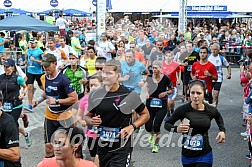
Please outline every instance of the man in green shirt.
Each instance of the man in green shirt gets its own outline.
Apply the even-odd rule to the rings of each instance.
[[[69,65],[66,66],[61,72],[68,77],[72,84],[74,89],[77,93],[78,95],[78,99],[81,99],[84,95],[84,86],[82,85],[82,81],[85,80],[86,80],[86,72],[84,68],[78,65],[78,63],[79,59],[78,56],[75,51],[74,53],[69,53]]]
[[[53,12],[51,11],[50,10],[49,15],[50,16],[46,17],[46,22],[50,24],[55,24],[55,18],[53,16]]]
[[[78,56],[82,55],[81,54],[81,51],[85,49],[83,47],[82,49],[79,39],[80,31],[76,30],[72,33],[75,35],[71,38],[71,44],[72,48],[76,51]]]

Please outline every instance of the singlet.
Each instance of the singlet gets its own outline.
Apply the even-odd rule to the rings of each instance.
[[[88,76],[90,76],[96,73],[95,64],[97,58],[96,55],[94,59],[92,59],[88,58],[86,61],[85,65],[88,70]]]

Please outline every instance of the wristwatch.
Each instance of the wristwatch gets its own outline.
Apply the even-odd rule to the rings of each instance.
[[[137,128],[135,124],[134,123],[130,124],[133,126],[134,130],[134,132]]]
[[[56,104],[59,104],[59,99],[57,99],[55,100]]]

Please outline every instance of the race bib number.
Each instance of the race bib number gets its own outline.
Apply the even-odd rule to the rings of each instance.
[[[184,138],[184,147],[185,149],[194,150],[202,150],[203,148],[203,137],[202,135],[198,135],[192,136],[186,135]]]
[[[192,71],[192,65],[188,65],[187,67],[187,71]]]
[[[161,108],[162,108],[162,100],[157,98],[152,98],[154,99],[151,99],[150,103],[150,107]]]
[[[115,142],[119,142],[119,133],[120,129],[118,128],[112,128],[101,126],[100,129],[100,139],[104,141]]]
[[[2,108],[3,111],[6,112],[11,112],[13,109],[13,104],[11,103],[4,102]]]
[[[88,125],[87,127],[88,131],[94,133],[98,133],[98,127],[96,127]]]

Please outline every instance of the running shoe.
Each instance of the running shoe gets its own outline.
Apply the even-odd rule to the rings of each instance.
[[[28,115],[27,114],[23,114],[23,119],[22,117],[23,123],[25,128],[27,128],[29,124]]]
[[[150,135],[148,140],[149,144],[153,144],[154,142],[154,135],[150,134],[152,135]]]
[[[33,144],[32,143],[30,139],[30,135],[27,131],[27,135],[25,136],[25,140],[28,147],[29,147]]]
[[[155,143],[152,149],[152,153],[158,153],[159,149],[159,146],[156,144]]]
[[[250,160],[251,160],[251,155],[249,154],[248,153],[245,157]]]
[[[29,110],[27,111],[33,112],[33,108],[29,103],[24,109]]]
[[[243,137],[248,137],[249,136],[248,132],[243,132],[239,134]]]

